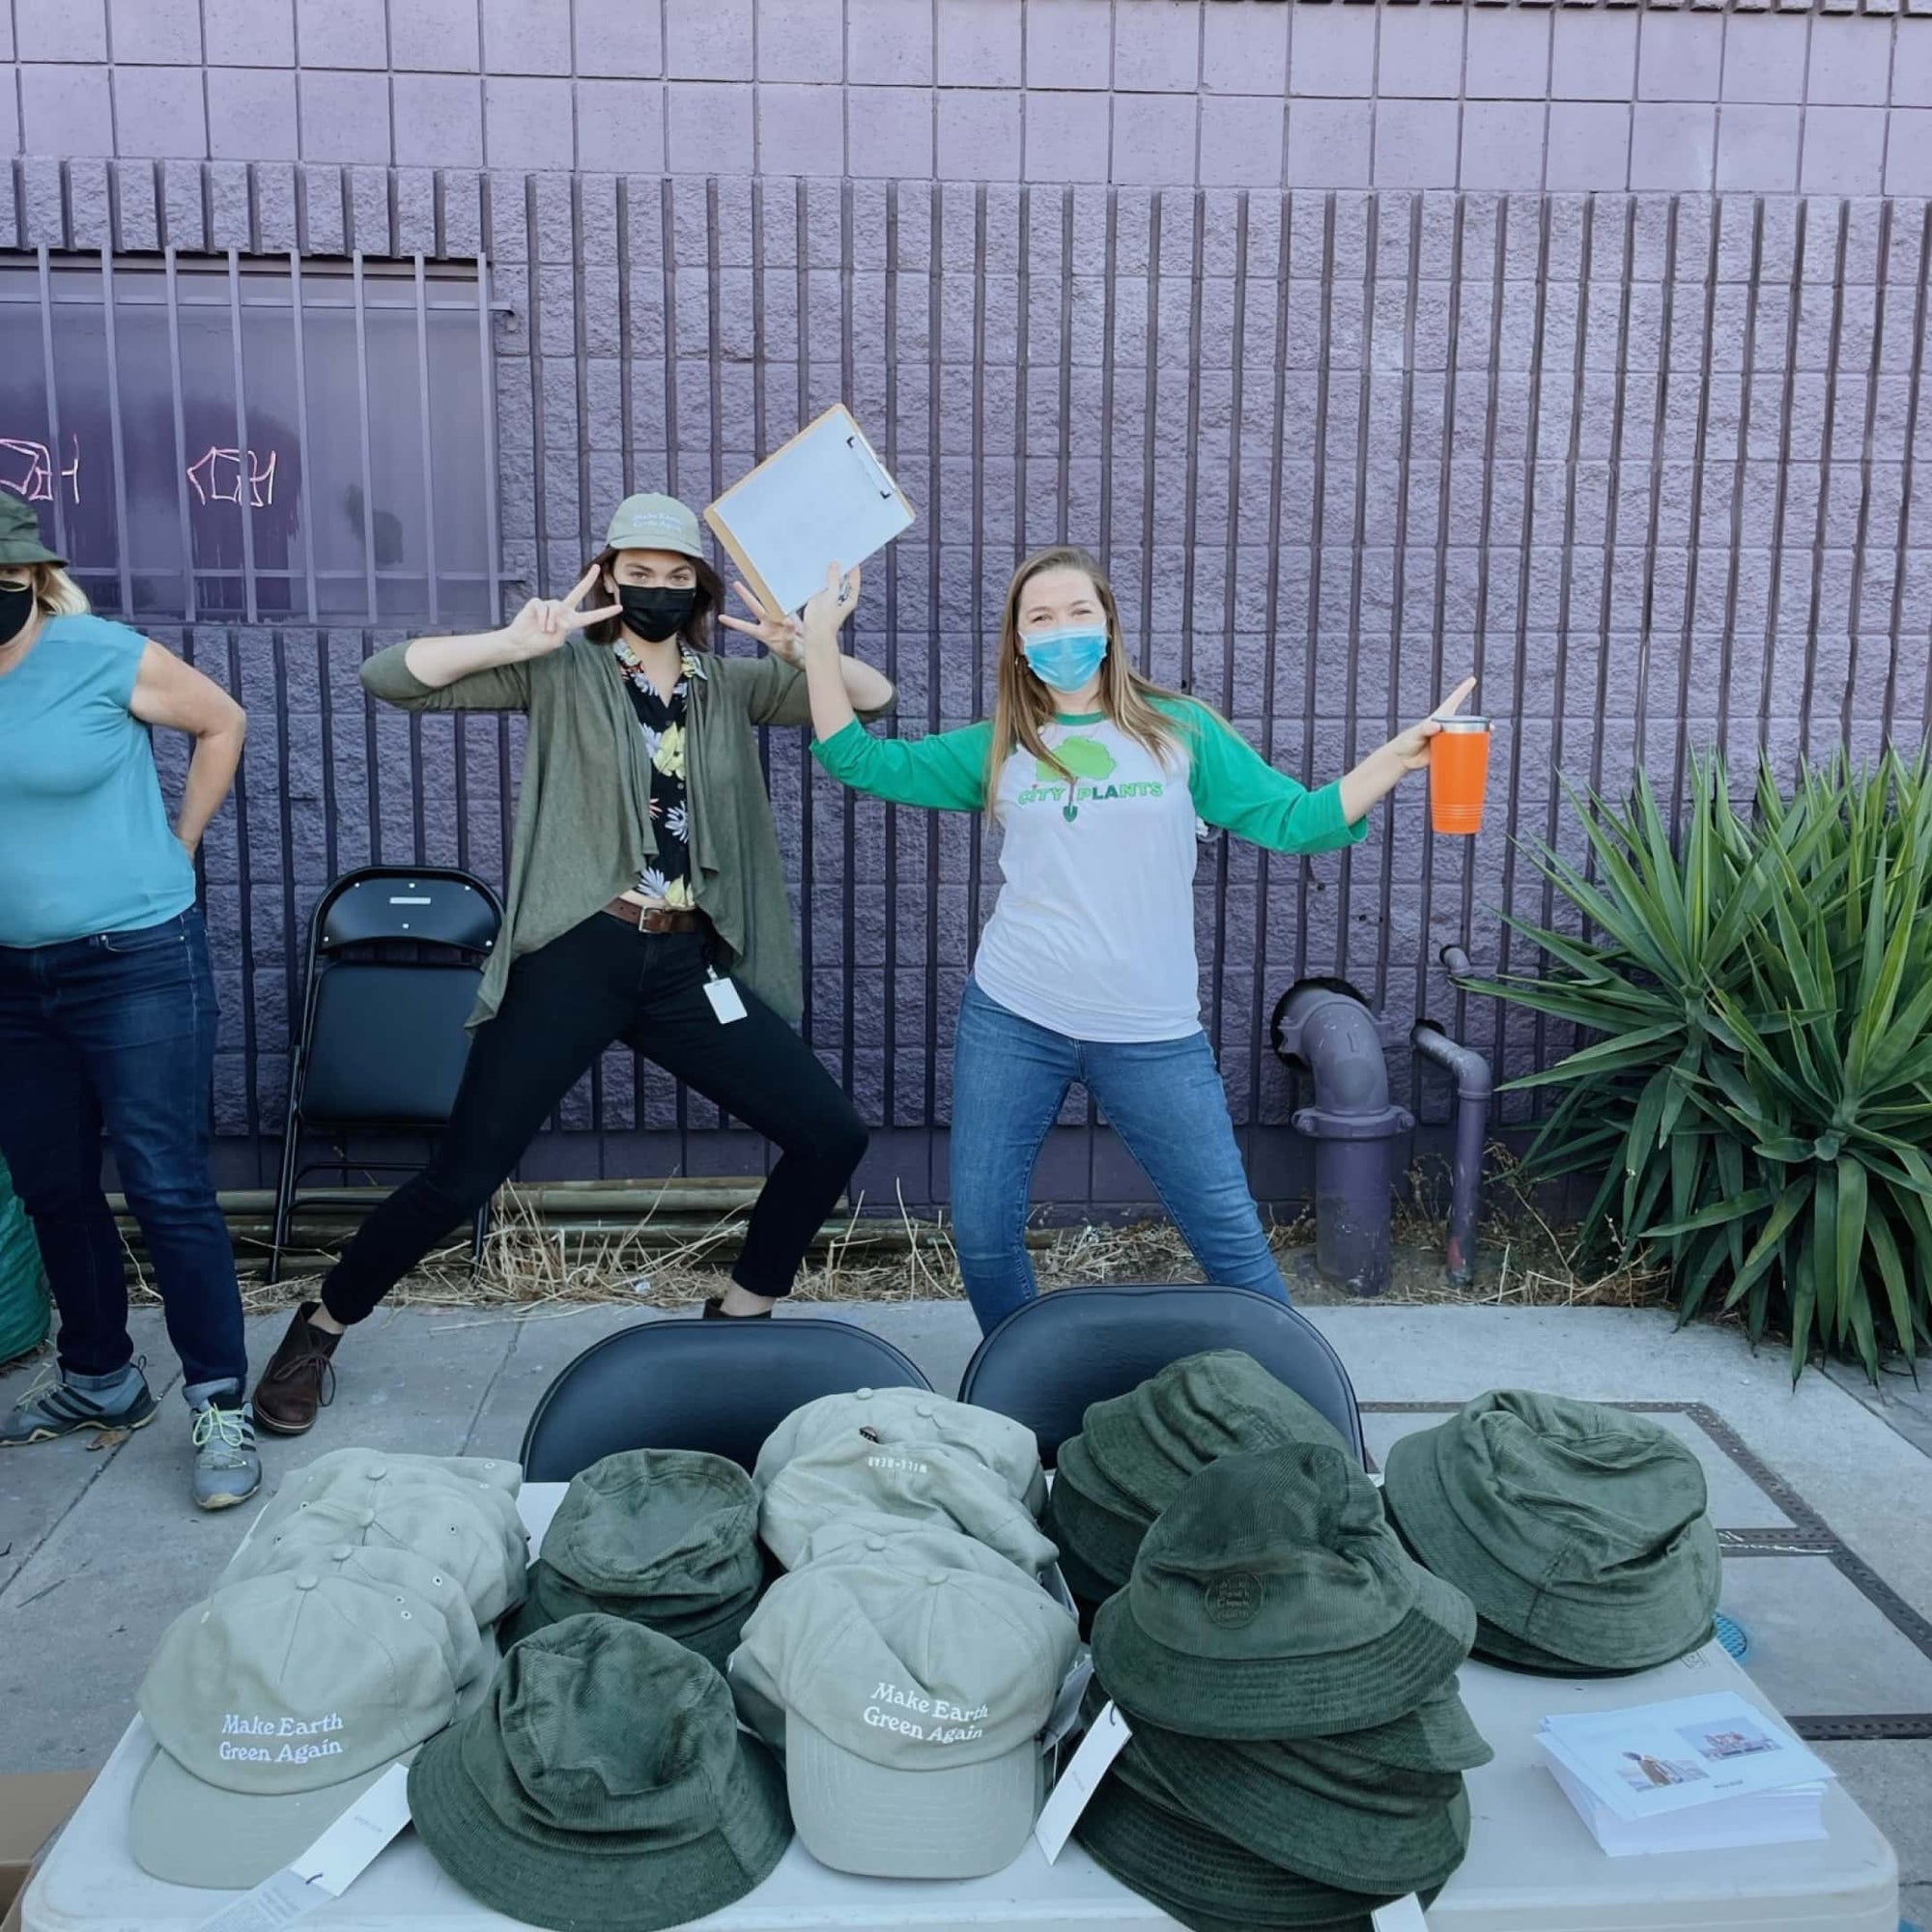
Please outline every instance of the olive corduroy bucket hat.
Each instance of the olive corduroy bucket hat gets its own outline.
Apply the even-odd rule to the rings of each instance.
[[[1140,1547],[1156,1515],[1118,1489],[1094,1466],[1083,1437],[1076,1435],[1062,1443],[1042,1526],[1062,1549],[1064,1559],[1070,1553],[1079,1569],[1105,1583],[1101,1597],[1125,1584]]]
[[[1317,1442],[1347,1452],[1349,1447],[1335,1428],[1297,1393],[1280,1381],[1252,1357],[1238,1350],[1214,1350],[1178,1359],[1124,1395],[1090,1405],[1083,1417],[1082,1438],[1090,1464],[1151,1517],[1165,1509],[1189,1476],[1219,1457],[1297,1441]]]
[[[565,1932],[647,1932],[699,1918],[746,1895],[775,1868],[792,1836],[782,1774],[762,1744],[738,1728],[726,1682],[703,1658],[656,1632],[618,1618],[590,1614],[566,1619],[525,1639],[508,1655],[484,1706],[425,1747],[411,1769],[408,1799],[417,1833],[440,1865],[476,1899],[514,1919]]]
[[[526,1600],[501,1632],[506,1645],[568,1617],[597,1611],[643,1624],[690,1647],[722,1670],[764,1580],[763,1558],[756,1540],[757,1504],[749,1474],[726,1459],[696,1451],[640,1448],[607,1457],[574,1476],[530,1568]]]
[[[1410,1560],[1382,1518],[1378,1492],[1346,1452],[1314,1442],[1220,1458],[1193,1476],[1149,1532],[1127,1585],[1095,1613],[1093,1640],[1094,1667],[1105,1690],[1129,1715],[1198,1736],[1248,1739],[1324,1736],[1387,1722],[1412,1711],[1443,1687],[1468,1654],[1476,1619],[1467,1598]]]
[[[0,492],[0,568],[43,564],[65,567],[67,559],[46,547],[42,538],[38,518],[29,504],[21,497],[10,492]]]
[[[1400,1438],[1388,1455],[1383,1498],[1390,1518],[1421,1562],[1466,1592],[1500,1641],[1477,1641],[1482,1654],[1532,1668],[1635,1671],[1671,1662],[1709,1639],[1720,1584],[1719,1549],[1702,1467],[1689,1446],[1651,1419],[1600,1405],[1529,1392],[1504,1391],[1481,1395],[1438,1427]]]

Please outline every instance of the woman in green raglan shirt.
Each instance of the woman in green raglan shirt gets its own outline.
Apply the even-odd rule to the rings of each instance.
[[[994,718],[919,740],[874,738],[860,725],[846,693],[837,634],[856,601],[856,576],[833,582],[806,608],[801,631],[820,763],[844,783],[895,803],[985,812],[1002,827],[1002,888],[963,996],[956,1039],[951,1145],[953,1235],[967,1292],[986,1331],[1037,1293],[1024,1240],[1033,1168],[1072,1082],[1083,1082],[1149,1176],[1209,1280],[1287,1297],[1241,1165],[1212,1048],[1200,1025],[1192,887],[1200,819],[1285,854],[1332,851],[1362,838],[1367,814],[1406,774],[1425,767],[1435,718],[1405,730],[1337,781],[1312,793],[1273,769],[1209,707],[1151,683],[1126,661],[1115,599],[1097,562],[1082,550],[1061,547],[1034,554],[1016,571],[1004,607]],[[1438,716],[1458,708],[1474,681],[1455,692]]]

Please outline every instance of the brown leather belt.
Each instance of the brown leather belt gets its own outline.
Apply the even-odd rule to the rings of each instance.
[[[669,934],[709,931],[712,923],[701,910],[643,906],[619,896],[608,903],[604,912],[649,934]]]

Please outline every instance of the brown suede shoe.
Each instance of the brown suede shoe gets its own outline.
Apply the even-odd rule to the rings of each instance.
[[[770,1319],[774,1310],[764,1310],[749,1316],[730,1316],[724,1310],[722,1296],[710,1296],[704,1301],[700,1319],[707,1320],[719,1319],[731,1321]]]
[[[254,1415],[258,1427],[280,1435],[298,1435],[312,1429],[320,1407],[333,1401],[334,1376],[331,1358],[340,1337],[314,1326],[309,1318],[319,1309],[318,1301],[301,1302],[275,1352],[258,1381],[254,1397]]]

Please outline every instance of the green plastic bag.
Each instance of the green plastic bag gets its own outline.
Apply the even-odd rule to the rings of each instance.
[[[45,1274],[32,1223],[13,1188],[4,1161],[0,1161],[0,1366],[31,1351],[45,1340],[52,1321]]]

